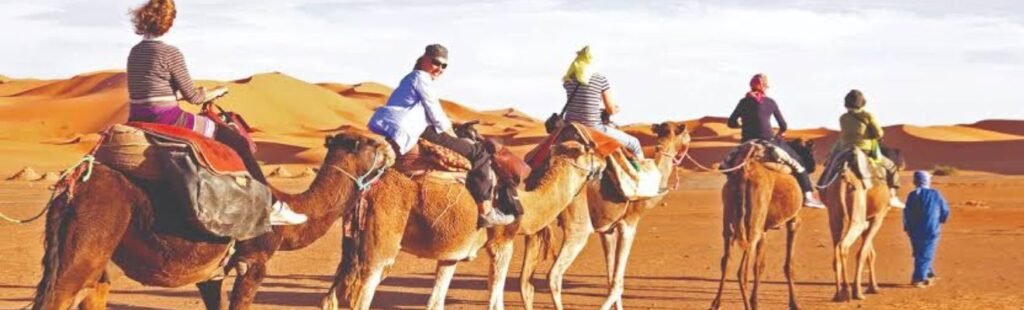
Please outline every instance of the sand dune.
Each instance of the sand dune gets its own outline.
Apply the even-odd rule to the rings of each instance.
[[[1019,140],[1024,139],[1024,136],[1008,134],[999,132],[965,126],[936,126],[922,127],[906,125],[901,128],[905,133],[922,139],[951,142],[977,142],[996,141]]]
[[[985,120],[972,124],[963,126],[987,130],[1014,135],[1024,136],[1024,120]]]
[[[0,78],[0,150],[10,162],[0,165],[0,171],[13,172],[26,165],[50,168],[63,168],[73,163],[99,139],[96,133],[112,124],[123,122],[127,117],[127,98],[125,74],[119,71],[102,71],[83,74],[68,79],[44,80]],[[315,165],[324,157],[323,138],[344,126],[363,128],[375,109],[384,104],[393,88],[376,82],[312,84],[281,73],[264,73],[233,81],[197,81],[199,85],[209,87],[227,85],[231,93],[217,102],[222,107],[242,114],[257,131],[254,135],[260,147],[257,157],[266,164]],[[911,169],[925,168],[940,164],[952,165],[962,169],[1002,173],[1024,173],[1024,160],[1006,155],[1024,152],[1024,120],[988,120],[966,125],[920,127],[908,125],[886,126],[886,144],[904,149]],[[456,123],[478,119],[481,133],[498,139],[521,154],[547,136],[541,120],[513,108],[484,111],[443,99],[442,106]],[[739,142],[739,129],[728,128],[725,117],[703,117],[684,121],[694,138],[690,153],[705,165],[717,162]],[[790,130],[786,137],[816,140],[815,153],[821,163],[838,137],[836,131],[823,128]],[[653,144],[655,137],[649,124],[631,124],[622,127],[647,145]],[[184,104],[184,109],[195,112],[199,106]]]

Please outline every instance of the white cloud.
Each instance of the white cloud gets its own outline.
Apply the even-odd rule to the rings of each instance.
[[[748,77],[757,72],[767,72],[774,86],[770,94],[778,100],[790,123],[797,127],[835,126],[843,95],[851,88],[863,89],[879,119],[892,123],[928,124],[970,122],[984,118],[1024,118],[1024,110],[1015,106],[1024,100],[1014,80],[1024,72],[1024,30],[1018,10],[1024,6],[1012,1],[993,1],[965,6],[947,2],[946,11],[929,1],[905,1],[895,5],[880,1],[843,2],[837,5],[803,1],[715,2],[686,1],[576,2],[548,1],[325,1],[180,1],[175,29],[164,39],[184,50],[193,74],[200,78],[233,79],[264,71],[281,71],[309,81],[353,82],[371,80],[393,85],[407,72],[425,44],[439,42],[451,48],[451,68],[440,83],[443,96],[483,109],[514,106],[538,117],[558,110],[565,99],[558,80],[578,47],[590,43],[624,110],[619,122],[654,121],[728,114],[745,90]],[[49,0],[30,3],[0,2],[0,28],[21,30],[0,32],[0,40],[10,47],[0,49],[0,73],[17,77],[62,77],[86,71],[123,67],[127,51],[138,39],[132,34],[126,13],[130,6],[121,1],[95,1]]]

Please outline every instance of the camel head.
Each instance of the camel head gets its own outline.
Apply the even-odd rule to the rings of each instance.
[[[343,170],[355,176],[360,176],[381,171],[393,165],[395,161],[395,152],[389,143],[381,137],[371,132],[346,126],[342,128],[339,133],[326,137],[325,144],[327,155],[324,161],[324,166],[329,165]]]
[[[798,138],[786,142],[799,156],[798,161],[807,169],[807,173],[813,173],[816,169],[816,161],[813,154],[814,148],[814,141],[810,139]]]
[[[652,132],[656,133],[656,147],[658,151],[669,152],[673,154],[677,154],[687,147],[691,140],[691,137],[684,122],[675,122],[667,121],[665,122],[651,125]]]
[[[580,143],[576,141],[566,141],[552,146],[551,156],[550,160],[566,160],[576,167],[589,171],[588,178],[598,177],[605,167],[606,163],[592,148]]]
[[[565,121],[557,113],[553,113],[545,122],[545,128],[547,133],[550,134],[557,130],[565,125]]]

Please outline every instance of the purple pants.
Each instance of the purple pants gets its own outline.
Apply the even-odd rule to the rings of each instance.
[[[178,126],[188,128],[206,137],[213,138],[216,126],[214,122],[207,117],[186,112],[176,105],[170,106],[144,105],[138,104],[130,104],[129,121],[147,122]]]

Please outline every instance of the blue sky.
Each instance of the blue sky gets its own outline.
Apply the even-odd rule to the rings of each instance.
[[[441,95],[482,110],[513,107],[539,117],[559,110],[565,99],[559,80],[578,47],[590,44],[601,72],[608,76],[623,112],[615,119],[621,123],[690,119],[707,115],[726,116],[745,91],[749,76],[762,71],[770,77],[773,95],[793,127],[836,127],[845,93],[853,87],[863,90],[870,108],[883,123],[936,124],[967,123],[989,118],[1024,118],[1024,91],[1017,85],[1024,74],[1024,1],[795,1],[561,1],[541,0],[467,1],[463,0],[405,1],[339,0],[248,1],[180,0],[177,26],[163,39],[184,51],[192,75],[201,79],[238,79],[258,72],[279,71],[310,82],[344,82],[376,81],[393,86],[407,72],[425,44],[439,42],[451,48],[450,69],[439,83]],[[128,49],[140,39],[132,33],[127,12],[142,1],[0,0],[0,74],[16,77],[65,78],[83,72],[123,68]]]

